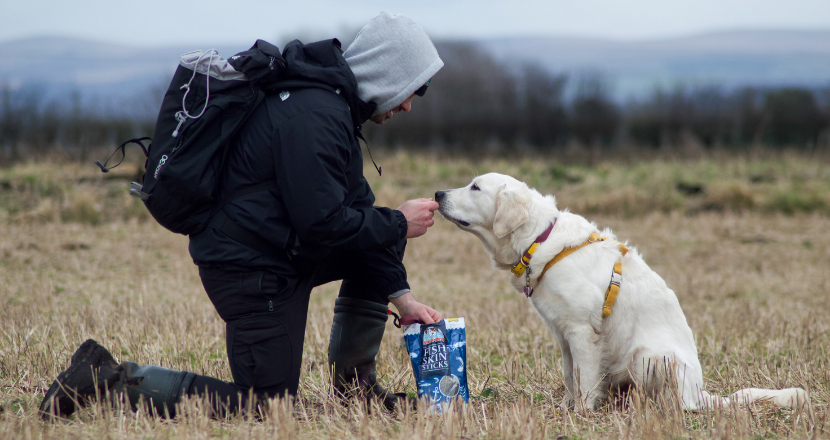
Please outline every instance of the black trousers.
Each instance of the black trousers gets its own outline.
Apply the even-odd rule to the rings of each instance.
[[[287,394],[295,395],[298,389],[310,292],[314,287],[336,280],[343,280],[338,296],[388,304],[388,300],[378,295],[370,276],[370,268],[356,266],[354,255],[347,252],[335,252],[322,261],[306,264],[297,278],[290,278],[265,270],[243,272],[201,268],[199,272],[204,288],[220,316],[226,323],[226,347],[234,382],[230,383],[205,376],[197,376],[188,391],[189,395],[208,395],[217,410],[235,412],[242,406],[237,395],[247,396],[251,390],[259,398],[268,398]],[[403,258],[406,239],[400,241],[396,249],[399,259]]]

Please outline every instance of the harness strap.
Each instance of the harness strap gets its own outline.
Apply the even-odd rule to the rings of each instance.
[[[537,282],[544,276],[545,272],[551,268],[554,265],[569,255],[578,250],[592,243],[605,240],[605,238],[600,236],[596,233],[591,233],[590,238],[580,245],[563,249],[560,253],[556,255],[553,259],[546,264],[537,280]]]
[[[602,316],[607,318],[612,312],[612,308],[615,303],[616,299],[621,287],[622,275],[621,264],[621,260],[618,260],[615,264],[613,269],[611,281],[605,295],[605,301],[603,305]],[[624,257],[627,249],[624,245],[620,244],[620,249]]]
[[[621,259],[614,264],[611,281],[605,295],[605,300],[603,305],[602,316],[607,318],[611,313],[621,287],[622,277],[622,263]],[[537,279],[537,284],[540,282],[547,270],[567,256],[580,249],[590,244],[601,241],[607,240],[607,237],[602,237],[597,233],[592,233],[587,241],[577,246],[566,248],[564,249],[545,265],[540,275]],[[621,243],[617,245],[623,257],[627,252],[627,246]]]

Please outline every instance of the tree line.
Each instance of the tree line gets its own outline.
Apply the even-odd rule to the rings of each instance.
[[[830,77],[827,88],[817,90],[795,87],[764,88],[754,87],[727,89],[716,86],[691,86],[657,87],[648,96],[623,103],[615,102],[609,80],[602,73],[590,72],[569,76],[549,72],[537,65],[506,66],[497,62],[476,46],[462,43],[442,43],[437,46],[446,66],[436,75],[427,96],[414,102],[414,111],[383,127],[369,130],[370,138],[380,145],[404,145],[417,148],[437,145],[445,149],[466,152],[479,151],[483,148],[500,151],[515,147],[547,150],[575,142],[584,146],[610,148],[625,144],[650,148],[675,147],[691,141],[710,148],[744,148],[751,145],[804,148],[830,144]]]
[[[145,133],[152,134],[156,119],[144,111],[138,117],[115,113],[83,100],[79,93],[72,93],[68,100],[47,100],[42,88],[36,85],[13,88],[7,84],[0,83],[0,158],[10,161],[47,155],[58,152],[83,161],[89,160],[94,152],[113,147],[130,138]],[[151,98],[160,104],[161,96]]]
[[[533,63],[516,66],[499,63],[473,43],[443,42],[436,45],[446,65],[435,77],[426,96],[416,100],[412,113],[395,117],[381,128],[366,124],[365,134],[373,148],[396,147],[436,149],[462,154],[488,153],[497,154],[523,149],[550,151],[565,145],[577,144],[593,148],[613,149],[621,145],[634,145],[649,148],[670,148],[694,141],[707,148],[745,148],[752,145],[809,149],[830,145],[830,87],[818,90],[795,87],[768,88],[750,87],[727,89],[716,86],[692,86],[656,87],[650,95],[622,103],[614,101],[610,82],[600,73],[585,73],[572,76],[552,73]],[[105,111],[94,111],[76,94],[64,102],[47,102],[42,93],[31,87],[12,88],[7,84],[0,84],[0,157],[12,159],[60,151],[86,161],[93,150],[113,146],[131,137],[151,134],[154,121],[153,111],[138,112],[135,116],[115,116]],[[157,108],[164,90],[157,88],[148,92],[146,107]]]

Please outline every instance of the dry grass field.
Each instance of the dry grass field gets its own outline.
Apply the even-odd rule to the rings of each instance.
[[[471,402],[446,415],[368,413],[358,405],[344,406],[328,396],[326,354],[336,283],[317,288],[311,297],[300,394],[294,402],[276,401],[265,414],[211,421],[194,401],[183,405],[183,415],[172,421],[96,406],[63,421],[43,422],[36,413],[43,391],[66,365],[75,348],[87,338],[96,338],[118,358],[231,379],[224,347],[224,326],[205,295],[187,249],[187,240],[157,226],[125,192],[129,169],[107,181],[91,166],[51,162],[20,164],[0,171],[0,438],[106,438],[110,439],[191,438],[524,438],[830,438],[830,232],[830,161],[783,155],[765,159],[728,158],[568,167],[550,160],[442,160],[426,156],[387,155],[379,159],[385,174],[379,178],[370,164],[366,171],[381,204],[396,206],[407,198],[430,196],[435,190],[463,186],[475,175],[487,171],[507,172],[558,198],[560,206],[585,215],[635,247],[675,291],[695,334],[708,390],[723,396],[744,387],[802,387],[812,394],[812,406],[801,410],[780,410],[764,405],[684,413],[672,402],[652,401],[635,392],[625,400],[586,414],[556,409],[564,392],[558,347],[524,297],[509,288],[509,273],[493,271],[477,239],[440,219],[426,236],[410,241],[405,260],[415,296],[448,316],[466,317]],[[389,323],[379,359],[382,382],[395,391],[415,392],[409,358],[399,344],[401,332]],[[703,185],[702,193],[689,195],[677,190],[678,183]]]

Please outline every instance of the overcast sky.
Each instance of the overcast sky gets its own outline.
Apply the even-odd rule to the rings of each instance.
[[[259,38],[277,42],[295,36],[331,37],[357,30],[381,10],[402,13],[415,19],[433,38],[550,35],[566,35],[621,39],[644,39],[686,35],[711,31],[743,29],[830,29],[830,0],[520,0],[507,1],[471,0],[286,0],[72,0],[2,0],[0,7],[0,41],[45,35],[69,36],[139,46],[221,43],[247,43]]]

